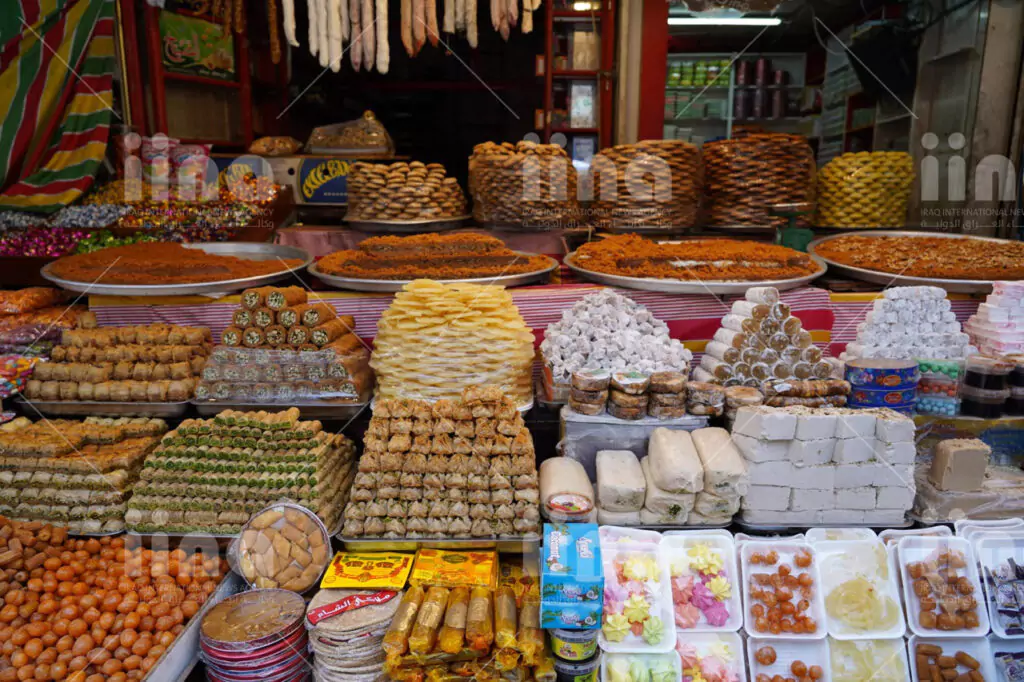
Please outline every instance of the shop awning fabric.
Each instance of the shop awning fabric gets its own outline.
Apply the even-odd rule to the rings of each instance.
[[[0,207],[50,213],[71,202],[89,188],[105,154],[112,116],[112,76],[114,65],[114,0],[0,0]]]

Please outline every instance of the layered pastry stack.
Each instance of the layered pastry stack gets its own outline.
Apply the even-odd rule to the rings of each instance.
[[[459,398],[463,389],[472,386],[495,385],[518,406],[530,405],[532,397],[533,334],[518,311],[509,292],[500,286],[468,284],[448,284],[427,280],[417,280],[404,286],[380,318],[371,363],[378,380],[377,398],[404,398],[430,401]]]
[[[112,327],[63,331],[61,342],[51,351],[51,362],[36,364],[33,378],[26,383],[25,395],[28,400],[102,402],[182,402],[192,397],[196,384],[196,379],[203,369],[212,346],[210,330],[206,328],[155,324],[146,326]]]
[[[792,315],[788,305],[780,301],[778,289],[770,287],[752,287],[746,291],[745,300],[734,301],[730,313],[722,317],[722,326],[707,345],[700,364],[694,371],[693,378],[701,382],[758,387],[766,380],[829,378],[832,367],[822,359],[822,351],[814,345],[810,333],[803,329],[801,321]]]
[[[0,515],[27,521],[42,521],[66,525],[75,533],[117,532],[124,529],[125,504],[138,477],[143,461],[167,430],[167,425],[160,419],[113,419],[91,418],[84,421],[50,420],[33,423],[22,417],[5,426],[0,434]]]
[[[237,534],[252,514],[279,500],[291,500],[314,512],[331,531],[339,524],[355,472],[355,444],[345,436],[326,433],[319,421],[300,421],[297,407],[280,413],[223,411],[214,419],[186,420],[163,438],[155,452],[147,459],[124,521],[136,532],[200,532]]]
[[[731,438],[746,460],[750,475],[750,485],[742,504],[744,521],[752,524],[803,525],[824,523],[881,525],[902,523],[914,500],[915,425],[912,419],[887,409],[806,408],[798,407],[775,408],[762,406],[739,408]]]
[[[539,532],[538,481],[532,438],[516,408],[516,402],[494,386],[465,388],[459,400],[441,399],[432,404],[422,401],[377,398],[366,436],[350,503],[345,511],[344,537],[419,538],[521,536]]]
[[[501,240],[491,236],[473,233],[429,234],[402,237],[396,236],[373,237],[360,242],[357,249],[334,252],[321,259],[316,266],[324,274],[360,279],[397,280],[412,280],[420,278],[453,279],[467,279],[520,274],[538,271],[546,267],[550,261],[542,256],[523,256],[509,249]]]
[[[973,353],[968,334],[962,333],[945,291],[939,287],[919,286],[915,287],[894,287],[883,292],[883,297],[875,300],[872,310],[868,312],[864,321],[858,325],[856,342],[847,345],[846,358],[921,359],[959,359]]]
[[[988,355],[999,355],[1024,353],[1024,282],[999,281],[993,284],[993,293],[989,294],[985,302],[979,305],[976,314],[972,315],[964,326],[964,331],[970,335],[970,342],[982,353]]]

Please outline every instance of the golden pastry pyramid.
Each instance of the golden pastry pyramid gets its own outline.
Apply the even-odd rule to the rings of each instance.
[[[789,306],[779,300],[779,291],[771,287],[753,287],[747,290],[745,300],[735,301],[729,314],[723,317],[722,326],[707,345],[699,366],[694,369],[694,380],[727,385],[743,385],[760,387],[763,381],[791,379],[824,379],[830,376],[831,366],[822,360],[821,350],[814,345],[809,332],[803,330],[801,321],[791,314]]]
[[[444,284],[431,280],[416,280],[405,286],[379,320],[371,364],[377,375],[378,398],[402,398],[432,401],[444,398],[458,399],[466,386],[496,385],[519,406],[527,405],[532,397],[531,368],[534,357],[534,338],[507,291],[499,286],[468,284]]]

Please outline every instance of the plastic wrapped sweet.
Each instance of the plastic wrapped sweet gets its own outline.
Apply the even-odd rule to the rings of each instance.
[[[301,593],[313,586],[319,579],[330,559],[330,539],[322,523],[312,512],[297,505],[279,504],[267,508],[254,515],[243,529],[236,550],[236,560],[243,576],[249,584],[259,588],[280,588]]]
[[[16,314],[29,312],[52,306],[66,299],[66,293],[57,289],[46,287],[33,287],[14,291],[0,291],[0,314]]]
[[[360,119],[314,128],[306,144],[306,152],[311,153],[394,156],[394,145],[386,129],[372,111],[367,110]]]
[[[473,217],[478,222],[505,226],[566,227],[576,220],[579,212],[577,198],[577,173],[568,154],[558,145],[521,141],[515,144],[486,142],[475,146],[469,161],[469,188],[473,201]]]
[[[294,138],[285,136],[269,136],[259,138],[250,145],[249,153],[265,156],[282,156],[294,154],[302,148],[302,143]]]

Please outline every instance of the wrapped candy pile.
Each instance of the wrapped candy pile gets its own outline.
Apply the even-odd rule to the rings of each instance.
[[[629,370],[650,373],[662,371],[680,371],[688,373],[692,353],[679,341],[670,338],[668,327],[643,306],[611,289],[603,289],[585,297],[570,309],[563,312],[561,320],[547,327],[541,350],[555,383],[564,383],[569,381],[573,372],[583,369],[601,369],[611,371]]]

